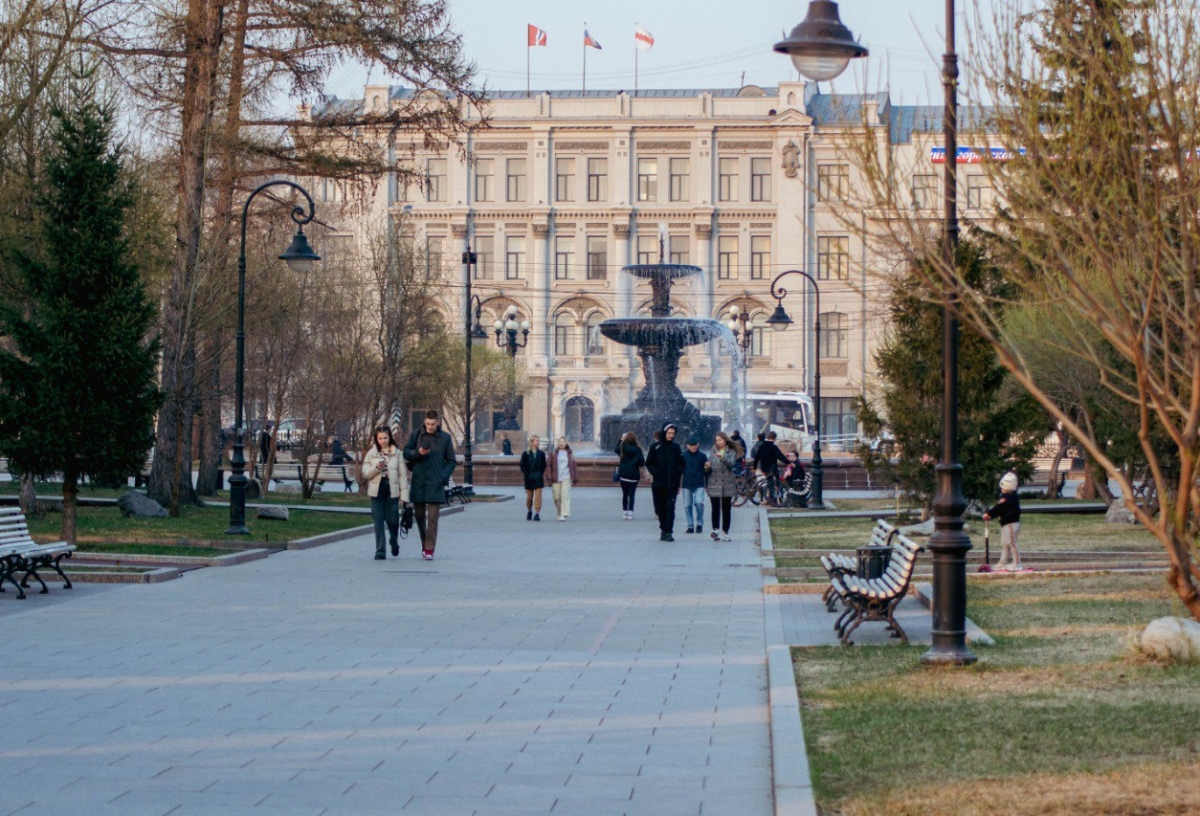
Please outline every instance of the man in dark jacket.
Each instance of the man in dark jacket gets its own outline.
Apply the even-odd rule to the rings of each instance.
[[[676,497],[680,489],[683,474],[684,462],[680,445],[674,441],[677,431],[675,424],[668,423],[664,426],[662,442],[652,447],[646,459],[646,467],[652,476],[652,490],[660,525],[660,541],[674,542],[673,533]]]
[[[788,462],[786,457],[776,443],[777,434],[773,431],[766,434],[766,438],[761,444],[753,458],[753,467],[768,478],[773,496],[779,480],[779,470],[781,466],[786,466]]]
[[[446,487],[456,464],[456,456],[452,440],[448,433],[440,428],[437,411],[429,410],[426,414],[422,427],[412,430],[402,454],[411,471],[410,498],[414,505],[414,513],[422,544],[422,554],[425,560],[433,560],[437,537],[440,507],[447,502]]]

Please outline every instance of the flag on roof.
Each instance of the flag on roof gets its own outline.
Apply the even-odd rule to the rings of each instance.
[[[654,37],[648,32],[640,27],[636,27],[635,36],[635,44],[640,50],[649,51],[654,46]]]
[[[547,46],[548,42],[548,37],[545,31],[531,24],[528,24],[528,47],[541,46]]]
[[[587,30],[585,28],[584,37],[584,43],[585,47],[591,47],[602,51],[602,47],[597,40],[591,37]]]

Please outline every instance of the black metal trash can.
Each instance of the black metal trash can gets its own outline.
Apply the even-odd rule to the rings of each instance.
[[[890,563],[891,549],[885,546],[865,546],[857,548],[858,564],[858,577],[872,579],[881,577]]]

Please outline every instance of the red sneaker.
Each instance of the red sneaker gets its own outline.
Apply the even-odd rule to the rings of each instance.
[[[422,556],[424,560],[430,561],[434,560],[434,554],[432,551],[422,550]]]

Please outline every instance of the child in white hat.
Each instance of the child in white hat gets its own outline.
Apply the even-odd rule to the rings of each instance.
[[[1017,544],[1021,513],[1017,491],[1018,483],[1018,476],[1011,471],[1004,474],[999,483],[1001,495],[997,502],[983,514],[983,520],[987,521],[993,518],[998,518],[1001,526],[1001,535],[1002,553],[995,567],[995,571],[1019,571],[1023,569]]]

